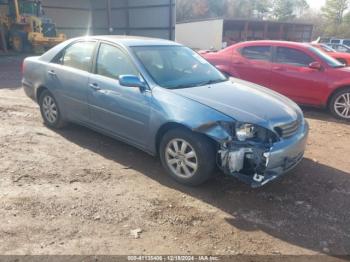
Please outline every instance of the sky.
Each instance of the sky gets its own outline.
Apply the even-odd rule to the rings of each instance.
[[[326,0],[307,0],[311,8],[315,9],[319,9],[325,4]]]

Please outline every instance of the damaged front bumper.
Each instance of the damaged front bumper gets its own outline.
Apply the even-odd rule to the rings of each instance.
[[[219,165],[225,174],[233,176],[255,188],[260,187],[276,179],[289,171],[299,164],[303,157],[306,145],[309,129],[308,123],[305,121],[296,134],[289,138],[280,140],[269,146],[258,144],[252,144],[243,142],[233,141],[226,145],[219,151],[220,165]]]

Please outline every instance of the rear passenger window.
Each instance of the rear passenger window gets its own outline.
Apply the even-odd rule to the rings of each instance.
[[[296,49],[283,47],[277,47],[276,54],[276,63],[284,64],[288,64],[296,66],[305,67],[309,66],[310,63],[314,62],[314,59],[313,59],[309,56],[303,52]]]
[[[241,54],[245,57],[251,60],[257,60],[270,61],[271,55],[271,47],[269,46],[248,46],[250,47],[245,47],[241,50]]]
[[[70,67],[86,71],[89,71],[93,54],[96,42],[78,42],[68,47],[65,51],[62,58],[61,58],[59,62],[64,65]]]

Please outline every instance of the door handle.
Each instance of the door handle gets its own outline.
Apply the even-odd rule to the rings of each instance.
[[[284,71],[284,68],[280,67],[274,67],[271,69],[278,71]]]
[[[95,91],[98,91],[102,89],[97,85],[99,84],[93,83],[88,85],[90,86],[89,87]]]
[[[54,70],[50,70],[49,69],[48,74],[52,76],[56,76],[56,74]]]

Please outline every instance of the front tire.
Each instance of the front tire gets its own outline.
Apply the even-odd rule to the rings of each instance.
[[[61,112],[58,105],[56,100],[52,94],[47,90],[44,90],[40,96],[39,101],[40,109],[42,117],[44,121],[44,122],[48,127],[57,129],[61,128],[66,124],[62,117]]]
[[[332,97],[329,104],[329,109],[330,111],[336,118],[344,120],[350,121],[350,88],[346,88],[335,93]]]
[[[163,137],[160,144],[160,157],[163,166],[169,175],[181,184],[192,186],[200,185],[209,179],[213,174],[216,164],[216,156],[215,147],[212,142],[206,136],[181,128],[168,131]]]

